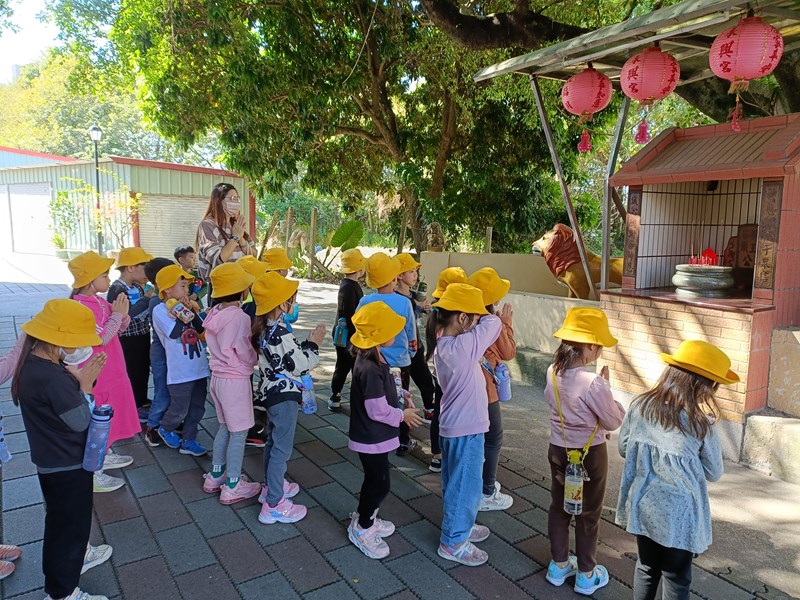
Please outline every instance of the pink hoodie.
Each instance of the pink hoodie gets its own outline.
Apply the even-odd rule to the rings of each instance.
[[[250,341],[251,325],[250,319],[240,307],[230,306],[221,310],[217,307],[210,309],[204,321],[206,341],[211,355],[209,366],[214,377],[229,378],[248,378],[252,375],[254,366],[258,363],[258,357]]]

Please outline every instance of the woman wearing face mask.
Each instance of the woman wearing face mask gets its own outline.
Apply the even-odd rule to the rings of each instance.
[[[255,255],[254,244],[246,231],[246,221],[241,212],[241,200],[235,187],[228,183],[218,183],[212,190],[206,214],[198,227],[196,241],[198,269],[201,278],[208,282],[211,269],[219,265],[228,262],[233,262],[244,256]]]

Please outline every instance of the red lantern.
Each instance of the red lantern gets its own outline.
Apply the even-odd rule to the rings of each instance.
[[[585,70],[573,76],[567,81],[562,89],[562,103],[568,112],[580,116],[580,123],[589,122],[594,114],[604,109],[610,102],[612,91],[611,81],[607,76],[597,71],[590,64]],[[591,149],[591,143],[589,133],[584,129],[581,142],[578,146],[579,151],[585,152]]]
[[[744,18],[735,26],[724,31],[714,40],[709,55],[710,68],[718,77],[731,81],[730,93],[738,93],[747,89],[750,80],[762,77],[772,72],[778,64],[782,56],[784,45],[782,36],[776,28],[761,21],[759,17],[749,16]]]
[[[674,91],[680,78],[680,67],[676,59],[670,55],[661,51],[660,47],[651,47],[627,60],[621,71],[620,82],[623,93],[629,97],[640,102],[640,106],[650,106],[654,101],[662,99]],[[643,144],[648,142],[650,138],[646,120],[643,118],[640,124],[635,138],[638,143]]]

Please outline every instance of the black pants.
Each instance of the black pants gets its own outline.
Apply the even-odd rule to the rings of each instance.
[[[434,378],[435,393],[434,400],[434,413],[430,425],[430,434],[431,452],[435,455],[442,453],[440,444],[439,433],[439,420],[441,401],[443,393],[436,379]]]
[[[692,576],[691,568],[693,556],[691,552],[680,549],[665,547],[644,536],[637,536],[638,559],[634,576],[634,600],[655,600],[658,587],[663,575],[662,590],[662,600],[688,600],[690,596],[690,587]]]
[[[503,441],[503,430],[501,416],[501,406],[500,402],[495,402],[488,405],[489,419],[490,423],[488,432],[484,436],[483,488],[482,492],[485,496],[494,494],[495,488],[496,474]]]
[[[433,408],[435,390],[433,378],[424,357],[425,353],[425,349],[423,345],[419,343],[419,348],[412,358],[409,366],[401,369],[401,378],[404,389],[409,389],[411,379],[419,390],[422,401],[425,408],[429,409]]]
[[[45,580],[45,592],[52,598],[63,598],[71,594],[78,585],[84,558],[89,540],[91,527],[93,494],[93,473],[80,469],[39,475],[38,476],[44,499],[46,511],[42,558],[42,568]]]
[[[352,370],[356,358],[350,353],[349,348],[335,346],[336,356],[336,362],[331,383],[331,390],[333,396],[341,393],[348,375]]]
[[[126,369],[132,388],[137,408],[141,408],[149,404],[148,395],[148,387],[150,372],[150,349],[151,339],[149,333],[144,335],[124,336],[119,337],[125,359]]]
[[[359,521],[359,526],[366,529],[372,526],[374,514],[390,491],[390,478],[388,453],[375,454],[359,453],[360,458],[364,472],[364,480],[362,484],[358,505]]]

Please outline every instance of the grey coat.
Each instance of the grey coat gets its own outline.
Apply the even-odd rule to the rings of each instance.
[[[619,433],[619,452],[625,460],[617,509],[616,522],[632,534],[645,536],[666,547],[681,549],[700,554],[707,549],[712,540],[710,509],[706,481],[716,482],[723,475],[723,461],[720,443],[713,426],[703,441],[691,435],[685,435],[676,429],[668,430],[643,418],[637,405],[633,405],[625,417]]]

